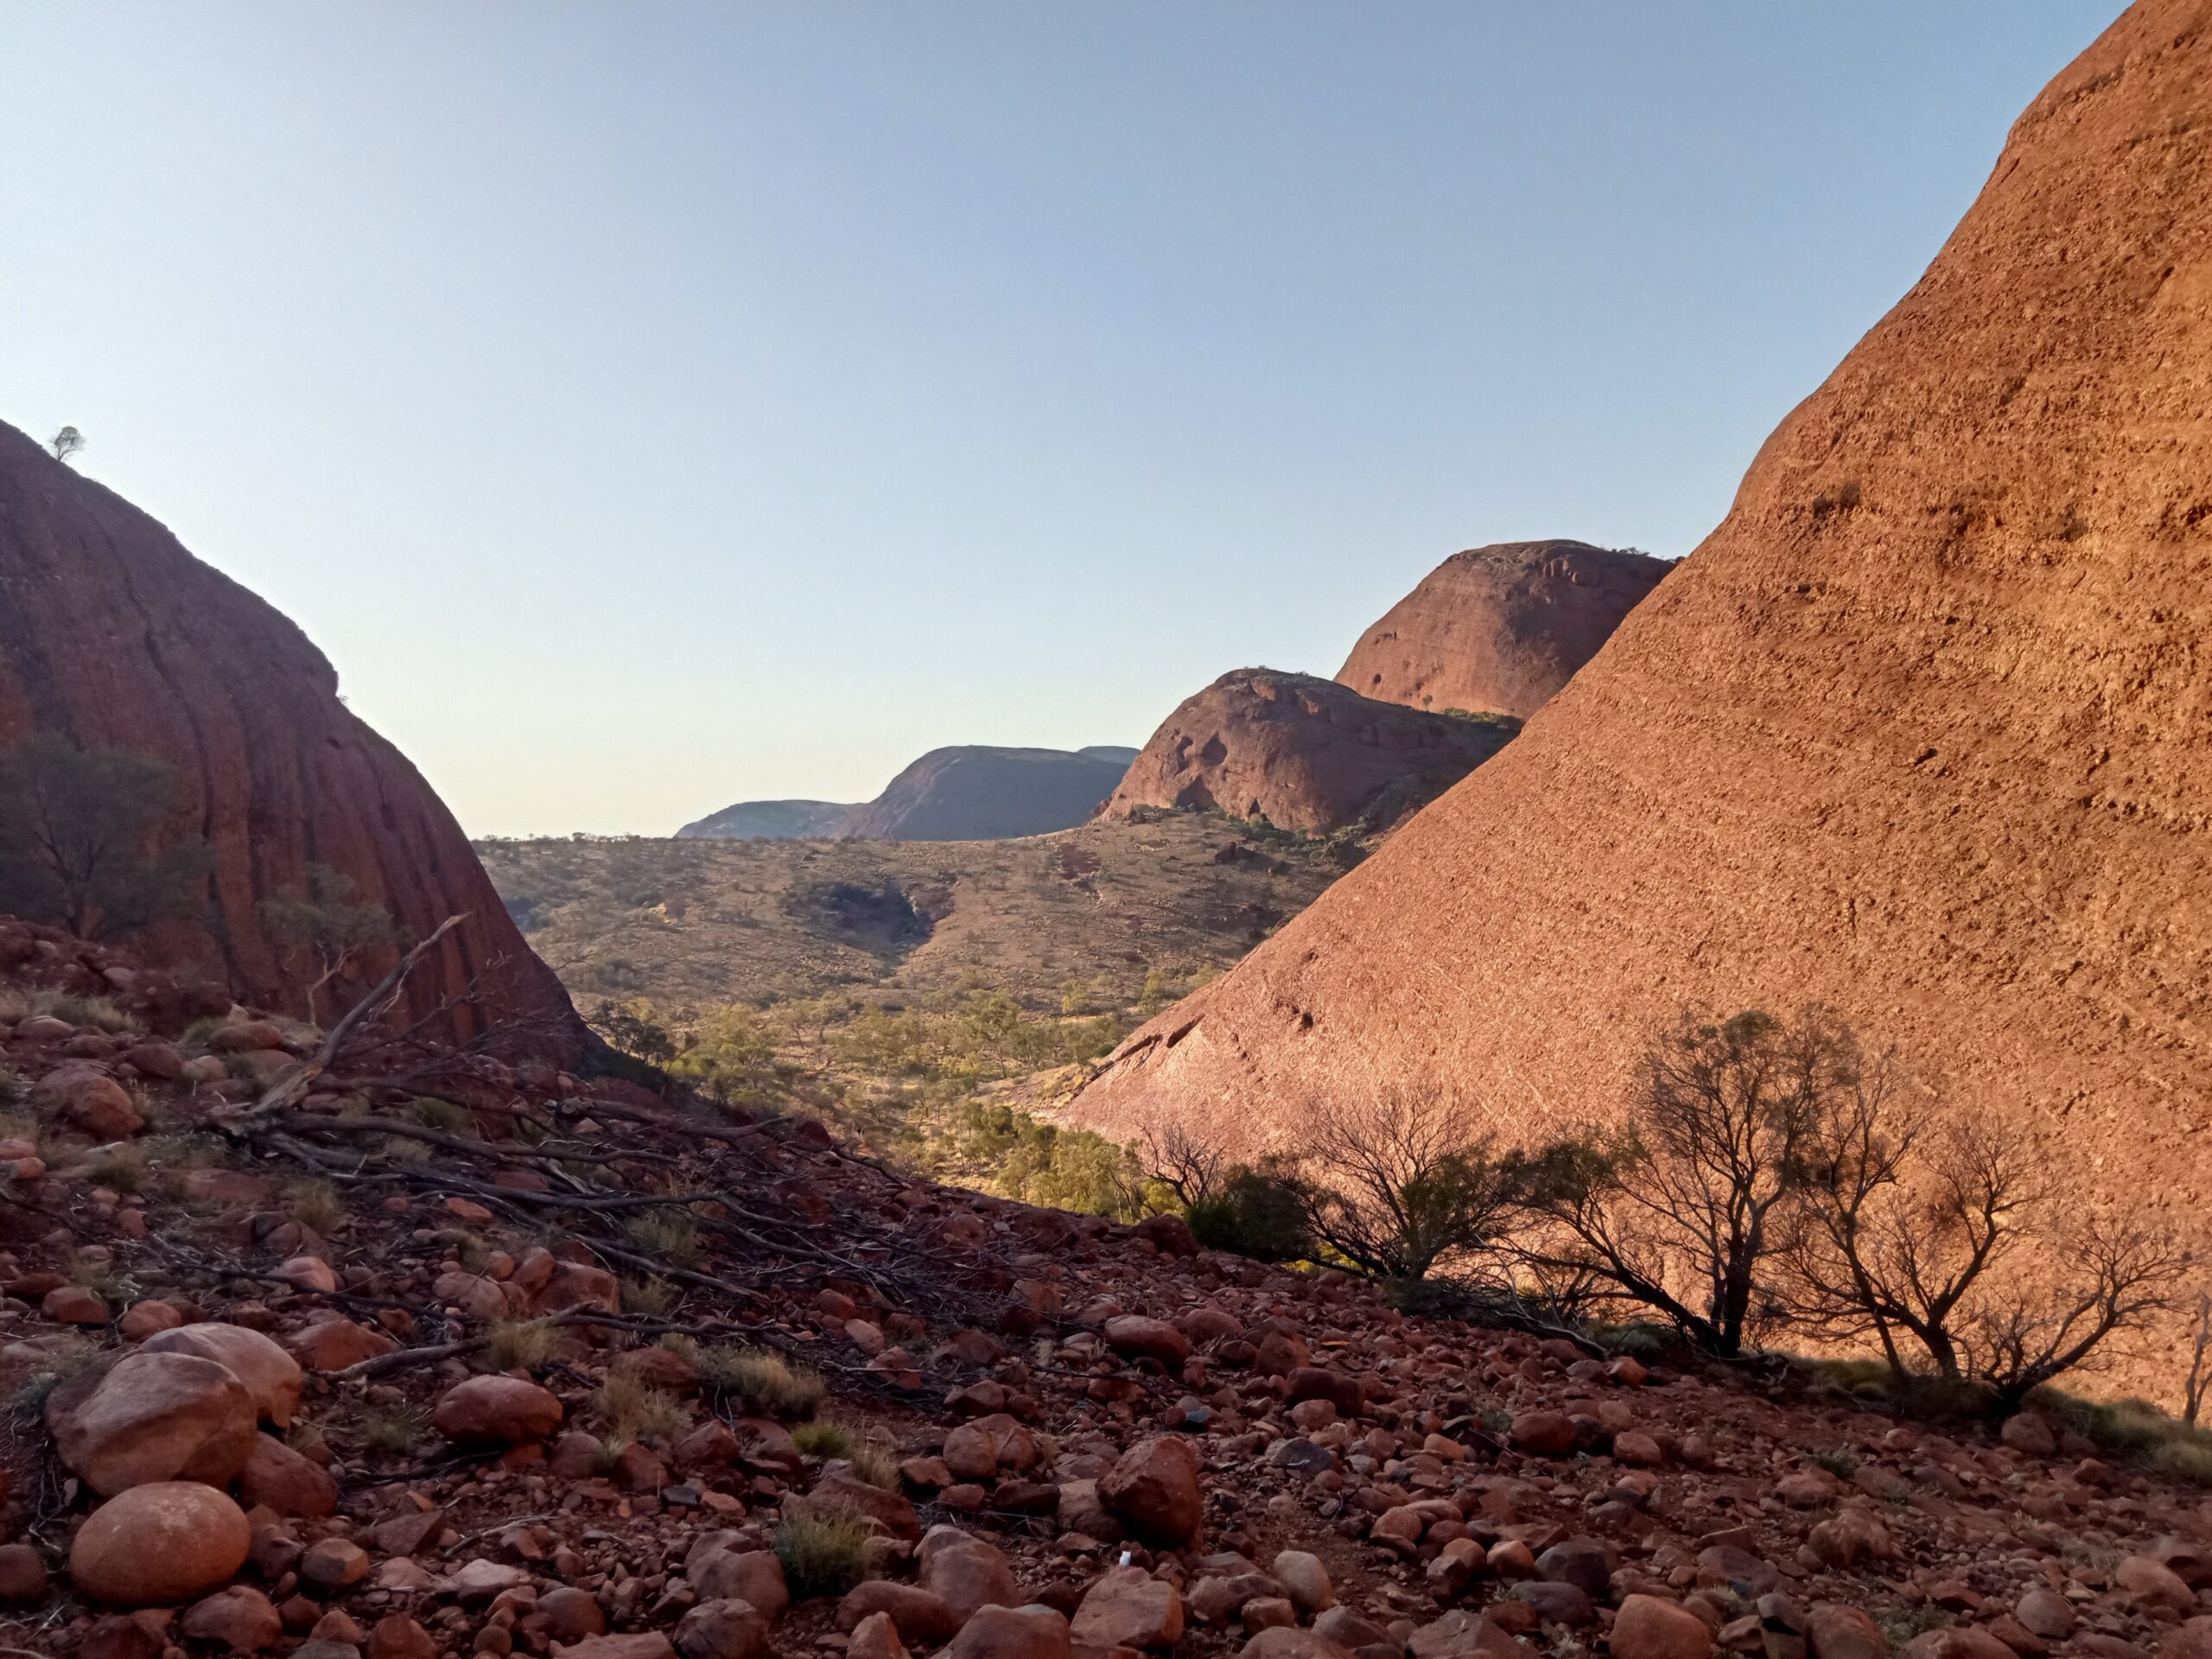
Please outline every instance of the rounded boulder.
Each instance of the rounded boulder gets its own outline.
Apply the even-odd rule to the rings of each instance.
[[[300,1364],[268,1335],[241,1325],[201,1322],[161,1332],[146,1338],[142,1351],[183,1354],[213,1361],[227,1368],[250,1392],[259,1415],[279,1428],[289,1427],[302,1389],[303,1374]]]
[[[1624,1599],[1610,1635],[1609,1647],[1613,1659],[1708,1659],[1714,1643],[1711,1629],[1694,1612],[1680,1604],[1648,1594],[1636,1593]]]
[[[142,1347],[107,1366],[93,1368],[57,1387],[46,1402],[46,1422],[61,1460],[98,1493],[110,1497],[143,1484],[183,1480],[226,1484],[241,1472],[257,1438],[257,1415],[249,1390],[226,1366],[188,1354],[148,1351]]]
[[[69,1573],[78,1590],[91,1599],[118,1605],[172,1605],[196,1599],[227,1582],[247,1560],[251,1531],[243,1510],[220,1490],[194,1481],[163,1481],[133,1486],[105,1503],[83,1523],[72,1544]]]
[[[516,1377],[492,1374],[471,1378],[448,1389],[434,1408],[433,1421],[437,1431],[457,1444],[511,1446],[543,1440],[559,1427],[564,1413],[556,1396],[537,1384]]]

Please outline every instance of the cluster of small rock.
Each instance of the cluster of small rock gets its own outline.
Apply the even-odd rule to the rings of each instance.
[[[747,1302],[741,1325],[763,1348],[807,1358],[836,1382],[836,1410],[896,1454],[869,1462],[807,1455],[788,1425],[734,1408],[686,1351],[639,1329],[578,1324],[554,1357],[503,1373],[468,1338],[511,1317],[622,1314],[622,1285],[581,1245],[556,1253],[460,1193],[378,1198],[326,1237],[282,1211],[274,1172],[205,1167],[148,1196],[104,1189],[79,1173],[87,1102],[109,1082],[141,1117],[244,1092],[288,1062],[296,1033],[238,1011],[195,1045],[126,1034],[20,1022],[0,1038],[59,1141],[16,1160],[0,1192],[0,1388],[29,1378],[89,1336],[98,1355],[55,1382],[3,1460],[15,1482],[0,1524],[0,1646],[114,1659],[238,1653],[334,1659],[526,1655],[568,1659],[741,1659],[808,1650],[861,1659],[1132,1659],[1146,1652],[1277,1659],[1454,1659],[1606,1650],[1619,1659],[1878,1659],[1901,1647],[1916,1659],[2212,1659],[2212,1512],[2201,1492],[2115,1464],[2042,1417],[1942,1433],[1899,1424],[1789,1376],[1681,1370],[1395,1312],[1357,1283],[1205,1252],[1171,1217],[1126,1227],[906,1181],[842,1154],[804,1121],[761,1126],[759,1198],[830,1229],[861,1212],[894,1217],[916,1259],[986,1262],[1005,1287],[995,1319],[954,1325],[830,1262]],[[844,1593],[795,1599],[775,1548],[779,1527],[811,1510],[858,1518],[868,1579]],[[684,1403],[681,1429],[613,1442],[594,1428],[594,1391],[621,1372]],[[501,1105],[620,1088],[556,1075],[507,1073],[476,1117],[493,1135]],[[420,1419],[416,1446],[378,1449],[362,1426],[372,1413]],[[632,1131],[690,1179],[680,1127]],[[89,1260],[134,1291],[110,1300],[70,1276]],[[675,1316],[739,1319],[705,1294]],[[194,1280],[177,1263],[210,1258],[227,1273]]]

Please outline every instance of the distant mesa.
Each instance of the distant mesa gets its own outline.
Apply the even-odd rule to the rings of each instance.
[[[1456,554],[1439,566],[1360,639],[1335,679],[1365,697],[1434,711],[1493,712],[1526,719],[1548,701],[1596,653],[1633,607],[1651,593],[1671,566],[1666,561],[1630,550],[1607,550],[1570,539],[1492,544]]]
[[[410,982],[410,1007],[429,1033],[465,1039],[503,1021],[568,1047],[582,1037],[559,982],[528,948],[451,814],[408,760],[343,705],[334,669],[298,627],[258,597],[194,557],[159,523],[111,491],[74,472],[22,433],[0,423],[0,751],[48,732],[84,750],[124,750],[159,761],[173,779],[175,800],[154,835],[174,843],[204,842],[210,858],[171,916],[133,944],[143,961],[220,980],[239,1001],[307,1014],[315,952],[279,933],[269,902],[305,899],[320,871],[342,876],[354,901],[388,912],[402,938],[420,939],[456,912],[467,918]],[[357,993],[390,965],[396,953],[380,946],[338,982]]]
[[[677,832],[678,839],[822,839],[834,837],[855,807],[852,804],[809,800],[743,801],[685,825]]]
[[[1358,696],[1336,682],[1266,669],[1240,669],[1224,676],[1176,708],[1137,757],[1100,816],[1124,819],[1143,808],[1212,810],[1313,836],[1351,828],[1376,833],[1391,829],[1500,749],[1519,727],[1515,719],[1466,719],[1419,711]]]
[[[856,805],[806,800],[741,802],[683,827],[678,838],[764,839],[988,840],[1048,833],[1074,827],[1090,817],[1140,752],[1132,747],[1098,744],[1074,751],[957,745],[930,752],[902,771],[874,801]]]
[[[1074,827],[1088,819],[1120,782],[1134,751],[1109,747],[1073,752],[1048,749],[963,746],[932,750],[903,770],[875,800],[855,810],[836,833],[838,838],[933,841],[1007,838],[1049,833]]]

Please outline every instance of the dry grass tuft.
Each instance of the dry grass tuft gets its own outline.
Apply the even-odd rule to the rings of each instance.
[[[668,1442],[680,1437],[690,1426],[690,1410],[676,1396],[645,1382],[635,1370],[618,1370],[609,1373],[594,1396],[594,1410],[609,1438]]]
[[[545,1321],[506,1319],[494,1323],[486,1352],[493,1367],[499,1370],[531,1370],[550,1360],[561,1349],[562,1329]]]
[[[629,1238],[640,1250],[678,1268],[692,1267],[701,1255],[697,1218],[686,1210],[670,1208],[650,1211],[632,1220],[626,1230]]]
[[[332,1236],[343,1229],[347,1216],[334,1188],[328,1182],[317,1179],[303,1179],[289,1183],[283,1192],[287,1212],[294,1221],[323,1236]]]
[[[704,1349],[696,1356],[702,1379],[749,1415],[798,1420],[813,1417],[827,1396],[827,1386],[818,1374],[805,1367],[794,1367],[780,1355],[766,1350],[742,1348],[724,1344]]]
[[[782,1566],[793,1599],[842,1595],[870,1576],[867,1554],[868,1532],[861,1517],[851,1510],[821,1503],[787,1504],[785,1518],[774,1535],[772,1548]]]

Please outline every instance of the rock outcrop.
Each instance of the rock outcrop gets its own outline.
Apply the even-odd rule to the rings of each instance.
[[[1141,808],[1217,810],[1236,818],[1263,819],[1278,827],[1317,835],[1348,828],[1389,830],[1498,751],[1515,730],[1514,721],[1485,721],[1424,713],[1362,696],[1333,682],[1264,669],[1244,669],[1226,675],[1176,708],[1131,766],[1099,816],[1125,819]]]
[[[851,804],[809,800],[742,801],[682,827],[676,834],[681,839],[748,839],[787,840],[833,838],[856,808]]]
[[[1127,766],[1111,753],[960,745],[931,751],[904,769],[876,799],[853,810],[837,833],[840,839],[936,841],[1000,839],[1048,833],[1084,823],[1119,783]]]
[[[1236,969],[1133,1035],[1073,1104],[1078,1121],[1128,1139],[1165,1116],[1245,1146],[1281,1133],[1304,1099],[1448,1077],[1516,1135],[1615,1108],[1644,1035],[1688,1001],[1727,1008],[1827,1001],[1962,1101],[2010,1117],[2088,1207],[2123,1200],[2196,1216],[2212,1196],[2212,1033],[2203,992],[2212,969],[2212,421],[2205,415],[2212,314],[2212,16],[2197,0],[2133,8],[2025,111],[1981,195],[1922,280],[1763,446],[1727,518],[1517,739]]]
[[[1596,653],[1633,607],[1650,594],[1670,567],[1664,560],[1630,550],[1607,550],[1570,539],[1494,544],[1461,552],[1445,561],[1363,636],[1336,677],[1338,682],[1370,698],[1436,711],[1490,712],[1525,719],[1548,702]]]
[[[165,830],[174,838],[200,837],[213,850],[203,919],[160,924],[143,943],[148,959],[219,978],[243,1000],[307,1014],[302,988],[317,970],[270,931],[263,901],[308,893],[310,863],[343,872],[362,901],[386,907],[405,935],[423,938],[454,912],[467,917],[410,984],[412,1012],[459,1038],[509,1017],[569,1040],[579,1031],[559,983],[524,944],[451,815],[406,759],[343,706],[334,670],[296,626],[255,595],[195,558],[156,519],[59,462],[20,431],[0,425],[0,750],[40,731],[60,732],[83,747],[137,751],[172,768],[179,798]],[[391,964],[388,952],[363,969],[372,981]]]

